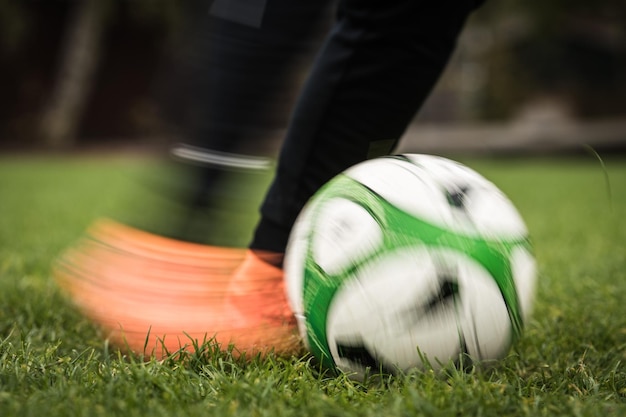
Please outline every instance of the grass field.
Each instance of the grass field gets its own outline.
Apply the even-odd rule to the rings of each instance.
[[[605,160],[610,189],[599,162],[592,157],[577,159],[548,159],[464,160],[500,186],[515,203],[526,220],[534,242],[539,268],[538,295],[534,315],[524,336],[503,361],[490,370],[437,374],[425,372],[361,383],[319,372],[306,357],[256,359],[247,363],[210,351],[179,361],[145,361],[125,356],[103,341],[95,328],[68,303],[51,279],[50,264],[63,249],[75,241],[93,219],[125,211],[129,200],[142,199],[134,178],[157,173],[158,164],[147,159],[100,157],[0,157],[0,416],[470,416],[626,416],[626,159]],[[256,214],[252,206],[237,237],[244,244]]]

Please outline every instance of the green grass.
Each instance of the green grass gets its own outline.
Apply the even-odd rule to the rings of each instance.
[[[489,370],[440,374],[419,371],[405,376],[359,383],[320,372],[307,357],[253,359],[248,364],[203,345],[203,350],[182,360],[145,361],[125,356],[102,340],[97,330],[68,304],[50,277],[50,263],[81,235],[87,225],[96,217],[125,215],[141,206],[141,219],[162,218],[164,211],[176,210],[134,179],[160,176],[161,166],[149,160],[133,158],[66,158],[0,157],[0,416],[371,416],[626,416],[626,159],[610,159],[605,162],[612,192],[608,194],[603,170],[595,159],[551,159],[464,160],[500,186],[516,204],[531,230],[539,267],[538,295],[533,320],[508,357]],[[245,243],[256,217],[253,203],[248,214],[239,213],[236,245]],[[262,178],[247,202],[257,201],[268,178]]]

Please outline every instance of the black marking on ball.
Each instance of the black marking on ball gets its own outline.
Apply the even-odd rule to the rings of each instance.
[[[469,190],[469,186],[460,186],[453,190],[446,190],[446,197],[449,204],[453,207],[461,209],[465,209],[465,201],[467,193]]]
[[[439,289],[435,295],[428,301],[424,308],[424,312],[430,313],[437,308],[448,304],[448,302],[455,300],[459,293],[459,285],[452,277],[440,277],[440,284]]]
[[[396,328],[396,333],[403,333],[414,327],[424,320],[429,320],[435,315],[446,310],[450,311],[456,304],[459,297],[460,291],[458,283],[451,273],[439,275],[439,287],[425,303],[415,304],[404,310],[397,315],[398,325]]]
[[[362,344],[349,345],[338,343],[336,345],[339,357],[347,359],[364,367],[369,367],[372,369],[378,369],[379,365],[378,361],[374,357],[367,347]]]
[[[387,158],[392,159],[400,160],[406,162],[412,162],[407,156],[403,154],[398,154],[400,155],[394,155],[386,156]]]

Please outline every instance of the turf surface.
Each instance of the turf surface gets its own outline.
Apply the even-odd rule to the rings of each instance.
[[[97,330],[68,303],[50,277],[50,264],[66,247],[74,242],[95,217],[137,218],[148,224],[163,224],[164,213],[175,213],[178,208],[170,201],[161,199],[149,179],[163,177],[161,165],[148,159],[124,157],[0,157],[0,416],[98,416],[102,415],[151,416],[498,416],[622,416],[626,413],[626,159],[606,159],[606,172],[594,158],[564,159],[463,160],[497,184],[513,200],[527,222],[534,242],[540,273],[535,312],[525,334],[506,359],[490,370],[446,373],[416,372],[402,377],[375,379],[359,383],[318,371],[307,356],[288,358],[271,357],[244,362],[217,352],[208,344],[186,358],[161,362],[126,356],[104,342]],[[255,207],[269,178],[262,177],[253,188],[243,190],[245,210],[230,211],[237,229],[224,230],[234,244],[245,244],[256,218]]]

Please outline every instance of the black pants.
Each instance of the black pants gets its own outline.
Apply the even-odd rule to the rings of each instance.
[[[316,61],[309,79],[295,108],[280,156],[276,176],[261,208],[262,220],[258,226],[251,247],[284,252],[290,230],[297,215],[308,199],[330,178],[352,165],[374,156],[390,153],[436,82],[454,48],[457,37],[467,16],[477,5],[474,0],[344,0],[339,3],[337,19]]]
[[[468,15],[482,1],[478,0],[340,0],[337,5],[336,18],[315,60],[309,76],[293,110],[279,158],[276,176],[261,207],[261,218],[250,247],[283,252],[291,227],[306,201],[330,178],[352,165],[368,158],[390,153],[435,84],[455,47],[456,40]],[[192,134],[200,145],[214,151],[231,152],[254,136],[254,128],[267,122],[267,103],[276,98],[290,60],[306,43],[309,35],[331,2],[322,0],[216,0],[212,7],[213,15],[218,17],[211,30],[211,66],[205,92],[212,100],[195,107],[201,110]]]

